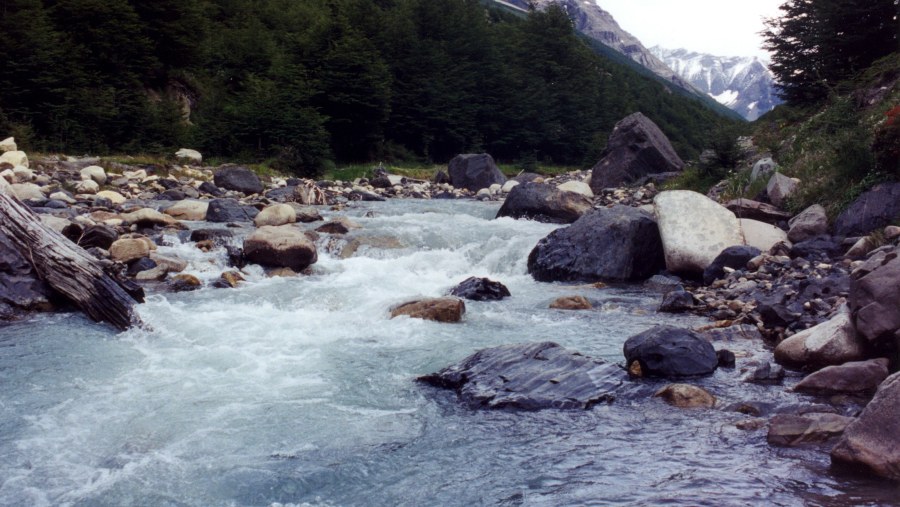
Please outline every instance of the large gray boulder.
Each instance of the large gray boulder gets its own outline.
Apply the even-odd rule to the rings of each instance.
[[[628,116],[616,124],[599,162],[593,167],[590,185],[595,194],[605,188],[614,187],[633,182],[647,175],[661,173],[682,171],[685,165],[675,151],[668,139],[654,122],[639,112]]]
[[[866,350],[864,344],[858,339],[856,330],[850,318],[850,311],[844,305],[831,319],[815,326],[795,334],[785,339],[776,346],[774,353],[775,360],[783,365],[796,368],[805,368],[814,369],[864,359]]]
[[[255,207],[247,205],[242,205],[235,199],[225,198],[210,200],[207,207],[206,221],[222,223],[229,222],[249,222],[253,220],[259,212]]]
[[[767,195],[772,204],[778,207],[783,207],[787,199],[796,192],[799,185],[795,180],[780,173],[774,173],[768,181],[766,189]]]
[[[888,366],[890,361],[885,358],[879,358],[866,361],[855,361],[833,366],[829,366],[811,374],[805,378],[795,386],[794,391],[825,395],[844,393],[856,393],[873,392],[885,380],[889,373]]]
[[[499,169],[489,154],[482,154],[464,154],[458,155],[451,160],[448,169],[451,183],[454,187],[477,191],[484,188],[489,188],[493,183],[502,185],[506,182],[506,178]]]
[[[693,331],[672,326],[660,325],[627,339],[623,347],[623,351],[629,371],[634,374],[646,377],[655,377],[676,378],[713,374],[718,365],[718,359],[715,349],[708,341]]]
[[[871,344],[877,346],[895,346],[900,338],[897,333],[900,329],[900,246],[892,250],[879,252],[874,255],[851,274],[850,296],[849,303],[856,329],[861,337]]]
[[[282,226],[263,226],[245,239],[243,244],[244,258],[249,262],[271,267],[286,267],[298,272],[304,269],[317,261],[317,253],[315,245],[311,242],[301,230],[290,225]]]
[[[542,183],[525,183],[516,186],[512,189],[498,212],[497,217],[525,218],[548,223],[573,223],[580,217],[592,209],[592,200],[578,193],[563,191],[553,186]]]
[[[702,273],[724,249],[731,246],[744,244],[740,224],[733,213],[702,194],[684,190],[663,191],[655,197],[656,214],[665,254],[666,265],[668,270],[675,273],[694,274]]]
[[[826,233],[828,229],[828,221],[826,211],[821,205],[816,204],[809,207],[791,219],[789,223],[788,239],[794,243],[799,243],[822,235]]]
[[[880,229],[893,223],[900,217],[900,182],[884,183],[877,185],[857,198],[835,221],[835,234],[842,236],[858,236],[868,234],[876,229]]]
[[[225,166],[214,172],[214,182],[217,187],[224,189],[237,191],[246,194],[255,194],[260,193],[265,189],[259,178],[255,173],[246,167],[236,166]]]
[[[895,373],[886,379],[879,387],[875,396],[856,420],[846,428],[841,438],[831,452],[832,464],[847,465],[857,468],[862,466],[881,476],[895,480],[900,480],[900,409],[900,373]]]
[[[496,409],[501,408],[525,410],[556,409],[587,409],[597,404],[613,401],[617,390],[625,383],[625,374],[617,365],[590,358],[551,342],[541,342],[518,345],[507,345],[481,350],[459,362],[440,371],[418,378],[423,382],[438,387],[455,390],[461,402],[473,408],[482,409]]]
[[[569,227],[558,229],[541,240],[528,256],[528,271],[537,281],[626,281],[643,280],[659,272],[664,266],[663,250],[656,222],[652,216],[636,208],[619,205],[610,208],[594,210],[586,214]]]

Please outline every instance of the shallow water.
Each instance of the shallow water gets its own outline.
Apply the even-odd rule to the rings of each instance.
[[[320,243],[320,259],[310,277],[270,279],[251,267],[243,287],[153,296],[139,310],[147,328],[120,334],[75,315],[42,316],[0,329],[0,505],[139,505],[206,506],[329,505],[835,505],[890,504],[900,493],[894,486],[831,475],[826,448],[778,449],[767,446],[764,433],[739,431],[733,424],[748,416],[720,410],[678,410],[655,399],[623,400],[587,411],[475,412],[458,406],[452,393],[418,385],[413,378],[446,366],[485,346],[548,339],[590,355],[620,363],[624,339],[662,321],[695,326],[697,318],[655,315],[658,297],[633,286],[602,289],[535,283],[526,273],[527,252],[555,226],[508,219],[492,220],[497,205],[446,201],[394,201],[361,205],[346,213],[363,227],[349,236],[365,238],[354,257],[343,259],[326,251],[326,237]],[[469,276],[486,276],[506,283],[514,297],[501,302],[468,302],[464,324],[441,324],[405,318],[389,319],[388,308],[417,296],[439,296]],[[699,382],[719,397],[719,406],[746,400],[810,401],[779,387],[758,387],[740,382],[742,364],[765,355],[758,343],[743,341],[715,344],[738,352],[738,370],[723,370]],[[224,250],[204,253],[172,236],[162,250],[191,260],[189,272],[209,281],[221,273]],[[569,294],[583,294],[595,303],[592,312],[548,310],[550,300]]]

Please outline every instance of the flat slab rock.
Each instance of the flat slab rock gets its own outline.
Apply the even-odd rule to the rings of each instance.
[[[617,392],[626,381],[627,375],[619,366],[585,356],[552,342],[540,342],[526,344],[506,345],[480,350],[456,364],[429,375],[422,376],[417,380],[437,387],[455,390],[462,402],[475,409],[495,409],[506,408],[523,410],[560,409],[588,409],[596,404],[613,402]]]

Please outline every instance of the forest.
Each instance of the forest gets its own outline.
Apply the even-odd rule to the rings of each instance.
[[[270,160],[275,167],[300,175],[316,175],[333,163],[408,160],[443,162],[461,152],[488,151],[499,160],[524,164],[537,162],[592,165],[616,121],[638,110],[657,122],[686,160],[700,152],[718,129],[734,123],[692,99],[670,91],[663,84],[597,54],[574,30],[564,10],[554,7],[522,17],[474,0],[0,0],[0,52],[6,59],[0,78],[0,135],[14,135],[24,147],[33,151],[101,154],[121,152],[162,153],[178,147],[195,147],[208,155],[244,160]]]

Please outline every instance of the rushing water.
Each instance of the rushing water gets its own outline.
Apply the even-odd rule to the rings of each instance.
[[[355,256],[343,259],[322,249],[312,276],[272,279],[251,268],[243,287],[151,296],[139,311],[148,328],[119,334],[76,315],[43,316],[0,328],[0,505],[155,506],[382,505],[844,505],[889,503],[899,492],[886,485],[832,476],[824,450],[769,448],[762,431],[739,431],[733,424],[748,416],[720,410],[679,410],[654,399],[623,400],[587,411],[471,411],[456,404],[452,393],[416,384],[415,377],[441,368],[489,345],[550,339],[587,354],[619,363],[624,339],[661,321],[698,325],[694,318],[655,315],[658,296],[630,287],[600,289],[536,283],[526,273],[527,252],[554,226],[508,219],[492,220],[497,205],[468,202],[397,201],[362,205],[346,212],[363,227],[349,236],[363,238]],[[503,281],[514,296],[501,302],[468,302],[464,324],[441,324],[405,318],[389,319],[388,308],[417,296],[438,296],[473,274]],[[740,382],[741,365],[761,355],[759,344],[748,341],[717,344],[738,352],[738,370],[722,370],[699,383],[717,394],[721,406],[740,400],[803,401],[782,387],[761,387]],[[222,272],[223,250],[204,253],[174,237],[160,250],[191,260],[189,272],[209,281]],[[570,312],[547,309],[551,299],[579,293],[594,301],[594,311]]]

